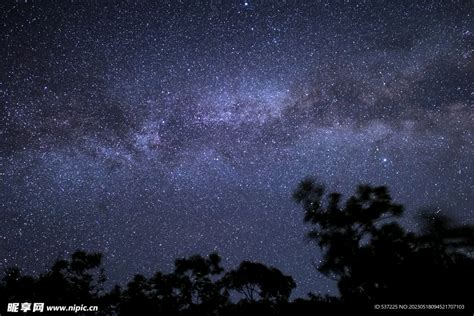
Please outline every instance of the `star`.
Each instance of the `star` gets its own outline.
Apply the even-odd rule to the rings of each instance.
[[[406,206],[409,216],[434,201],[465,222],[472,221],[472,158],[472,52],[471,7],[461,2],[414,3],[408,7],[403,4],[293,2],[280,1],[255,3],[247,2],[191,3],[152,1],[98,3],[57,1],[54,6],[33,2],[5,4],[0,31],[0,179],[0,238],[2,242],[1,268],[17,264],[26,270],[40,272],[52,261],[79,248],[104,252],[110,283],[126,284],[134,274],[171,267],[175,258],[199,253],[206,255],[218,248],[226,266],[235,266],[243,260],[253,260],[276,266],[294,277],[298,285],[294,297],[304,297],[308,292],[337,293],[336,284],[319,274],[310,263],[321,254],[305,243],[302,214],[296,212],[291,196],[298,182],[311,175],[348,197],[359,183],[387,185],[398,202]],[[406,222],[407,227],[417,227],[414,218]]]

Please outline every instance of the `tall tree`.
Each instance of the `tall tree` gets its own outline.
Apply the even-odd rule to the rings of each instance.
[[[474,262],[472,258],[474,227],[467,225],[457,225],[444,218],[433,216],[423,217],[425,230],[419,233],[409,232],[395,220],[403,214],[403,208],[400,204],[394,203],[386,187],[359,186],[356,193],[342,205],[340,193],[325,194],[325,188],[310,178],[301,182],[294,194],[295,200],[304,207],[304,221],[312,227],[308,235],[309,239],[315,241],[322,251],[322,260],[318,268],[320,272],[336,280],[344,301],[354,303],[382,302],[427,303],[435,301],[468,302],[468,294],[465,290],[469,284],[473,284],[472,272]]]

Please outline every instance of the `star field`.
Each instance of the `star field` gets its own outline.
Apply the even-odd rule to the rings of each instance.
[[[3,1],[0,10],[0,268],[16,265],[40,274],[52,261],[79,248],[104,252],[107,270],[113,282],[125,282],[132,274],[171,269],[174,258],[218,251],[227,267],[249,259],[272,265],[293,276],[297,283],[296,296],[312,291],[335,291],[335,284],[315,271],[313,263],[318,261],[318,251],[305,240],[302,212],[290,197],[298,182],[307,176],[316,176],[330,188],[349,195],[359,182],[388,186],[397,201],[407,206],[406,224],[416,229],[416,211],[423,207],[436,207],[464,222],[473,221],[473,154],[474,48],[473,7],[470,1],[421,2],[263,1],[38,1]]]

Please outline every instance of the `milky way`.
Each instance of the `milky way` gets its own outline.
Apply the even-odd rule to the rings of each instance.
[[[0,5],[0,235],[1,268],[17,264],[34,273],[41,273],[53,260],[77,249],[101,251],[112,282],[124,283],[132,275],[170,269],[175,257],[218,251],[228,268],[248,259],[270,264],[293,276],[298,283],[297,296],[312,291],[333,292],[336,286],[315,270],[319,255],[315,246],[307,243],[301,211],[290,197],[299,180],[314,175],[330,189],[350,194],[357,183],[388,185],[395,199],[408,207],[405,223],[416,230],[416,211],[422,207],[435,208],[465,222],[473,220],[473,161],[474,39],[472,2],[398,1],[394,2],[290,1],[122,1],[3,1]]]

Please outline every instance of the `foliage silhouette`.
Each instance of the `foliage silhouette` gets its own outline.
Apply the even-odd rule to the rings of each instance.
[[[287,302],[292,290],[296,287],[296,285],[292,277],[283,275],[279,270],[273,267],[269,268],[260,263],[245,261],[243,261],[236,270],[230,271],[223,278],[224,287],[228,290],[234,290],[243,295],[245,300],[249,302],[255,302],[258,300],[263,300],[272,303]]]
[[[52,267],[47,273],[41,275],[37,278],[22,275],[18,268],[7,269],[4,276],[0,292],[4,298],[7,295],[10,301],[20,301],[30,299],[34,299],[41,302],[47,299],[52,303],[57,304],[68,304],[80,301],[84,304],[92,304],[98,300],[102,293],[105,278],[103,270],[100,266],[102,261],[102,255],[97,253],[87,253],[83,251],[78,251],[71,255],[71,260],[57,260]]]
[[[326,199],[325,189],[310,178],[301,182],[294,194],[294,199],[303,206],[305,221],[313,228],[308,234],[309,239],[317,243],[322,250],[323,258],[317,270],[337,281],[342,301],[347,304],[370,307],[375,303],[401,303],[432,304],[436,302],[466,303],[471,301],[472,291],[466,290],[472,287],[473,281],[474,261],[472,257],[474,242],[474,227],[467,225],[456,225],[446,217],[425,213],[421,217],[423,230],[419,233],[408,232],[394,220],[403,214],[403,207],[393,202],[386,187],[359,186],[356,194],[349,198],[343,206],[340,202],[341,195],[336,193],[329,194]]]
[[[212,314],[212,312],[219,309],[227,303],[227,296],[221,290],[219,282],[216,282],[215,277],[219,275],[224,271],[220,264],[220,257],[214,253],[205,258],[197,255],[175,261],[175,267],[174,272],[167,274],[158,272],[152,277],[148,279],[141,275],[136,275],[121,295],[118,309],[120,314],[127,315],[134,315],[139,311],[143,314],[164,314],[168,315],[181,314]]]
[[[459,225],[447,216],[425,211],[419,216],[421,231],[411,233],[396,221],[404,213],[403,206],[393,202],[387,187],[359,186],[355,194],[341,204],[342,195],[338,193],[325,194],[325,188],[310,178],[301,182],[293,196],[296,202],[303,206],[304,220],[311,228],[307,237],[321,248],[322,259],[318,269],[321,273],[337,281],[340,294],[338,297],[310,293],[308,297],[289,300],[292,292],[296,285],[292,277],[285,275],[277,269],[256,262],[244,261],[236,268],[226,272],[221,264],[221,258],[215,252],[207,256],[196,255],[175,260],[174,271],[169,273],[157,272],[150,277],[137,274],[123,289],[117,285],[105,292],[104,287],[105,279],[101,254],[78,251],[72,254],[70,259],[58,259],[48,271],[36,277],[23,274],[19,268],[7,268],[0,283],[0,303],[4,313],[8,302],[44,302],[49,305],[68,305],[79,304],[100,306],[98,315],[308,315],[345,312],[363,309],[366,314],[376,312],[373,308],[374,304],[465,304],[465,313],[471,315],[472,305],[468,305],[471,300],[474,265],[474,227],[470,225]]]

